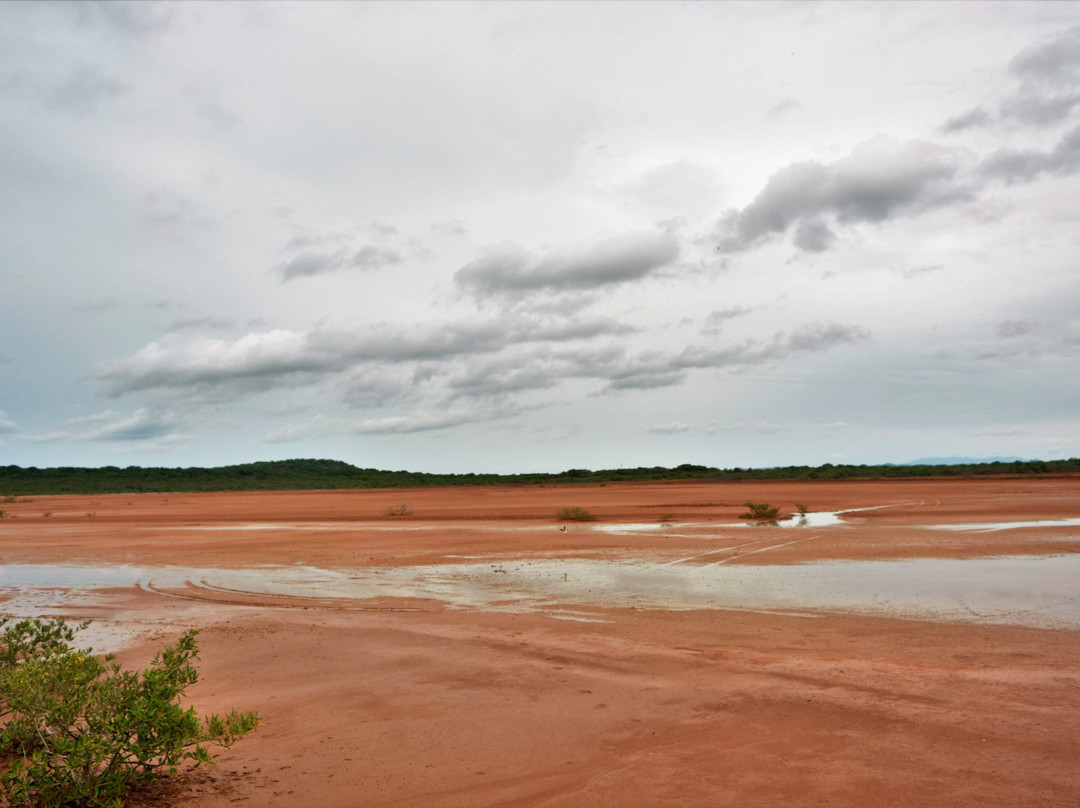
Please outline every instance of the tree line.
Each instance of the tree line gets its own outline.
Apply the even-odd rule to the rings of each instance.
[[[861,465],[833,464],[763,468],[718,468],[688,463],[671,468],[657,466],[600,470],[572,469],[556,473],[494,474],[476,473],[444,474],[362,468],[337,460],[303,459],[259,462],[218,467],[62,467],[48,468],[0,466],[0,495],[142,493],[281,490],[308,490],[496,485],[527,485],[682,480],[722,481],[895,479],[921,477],[970,477],[992,475],[1080,474],[1080,457],[1063,460],[1028,460],[930,465]]]

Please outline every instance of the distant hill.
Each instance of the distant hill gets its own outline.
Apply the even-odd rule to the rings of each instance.
[[[1025,459],[1013,456],[976,458],[966,457],[940,457],[924,458],[911,461],[899,465],[909,466],[926,465],[936,466],[947,465],[963,465],[993,463],[1004,463],[1027,462]]]
[[[574,469],[553,473],[507,474],[440,474],[360,468],[337,460],[301,459],[252,463],[212,468],[74,467],[45,468],[10,466],[0,467],[0,499],[37,494],[82,494],[270,490],[310,490],[455,486],[564,484],[675,480],[733,481],[754,480],[820,480],[1003,475],[1080,474],[1080,460],[1000,460],[965,462],[958,458],[943,458],[932,461],[900,465],[851,465],[793,466],[774,468],[718,468],[686,463],[673,468],[657,467],[600,470]]]

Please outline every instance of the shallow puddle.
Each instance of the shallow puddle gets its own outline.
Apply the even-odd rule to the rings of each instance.
[[[168,567],[53,565],[0,565],[0,591],[13,597],[1,608],[8,613],[27,616],[62,607],[63,600],[99,589],[138,586],[149,591],[185,588],[195,596],[223,592],[296,598],[365,599],[379,597],[435,599],[459,608],[507,611],[540,611],[574,620],[575,608],[704,609],[740,609],[774,611],[830,611],[936,620],[955,620],[1053,627],[1080,628],[1080,555],[1004,557],[971,560],[923,559],[888,561],[836,561],[789,565],[660,564],[629,560],[537,559],[387,568],[324,569],[306,566],[229,569]]]
[[[1080,518],[1066,518],[1064,519],[981,523],[931,525],[928,529],[958,531],[986,532],[1025,528],[1080,527]]]

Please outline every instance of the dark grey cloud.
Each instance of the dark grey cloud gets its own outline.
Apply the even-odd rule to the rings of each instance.
[[[1080,25],[1067,30],[1057,37],[1031,47],[1018,54],[1010,63],[1009,72],[1018,82],[1018,89],[1001,106],[1001,117],[1037,127],[1053,125],[1064,121],[1080,103]]]
[[[666,367],[658,367],[655,363],[646,361],[642,366],[633,367],[611,374],[605,389],[609,391],[640,390],[647,390],[673,386],[680,384],[685,380],[687,375],[685,371]]]
[[[992,154],[984,160],[980,166],[980,174],[986,178],[1001,180],[1009,184],[1032,181],[1044,173],[1059,176],[1068,176],[1080,172],[1080,125],[1065,134],[1054,149],[1047,151],[1002,149]]]
[[[679,253],[678,243],[669,233],[624,235],[568,251],[550,254],[539,258],[533,257],[516,245],[505,245],[489,250],[482,256],[459,269],[454,280],[460,287],[481,295],[509,294],[517,295],[543,291],[568,291],[587,290],[641,279],[676,260]]]
[[[835,235],[825,222],[818,218],[809,218],[799,222],[795,229],[793,243],[803,251],[817,253],[826,251],[835,239]]]
[[[826,249],[834,237],[826,218],[840,225],[863,222],[879,222],[893,217],[913,215],[931,208],[968,197],[972,191],[956,181],[964,159],[960,151],[923,141],[899,142],[881,135],[853,150],[850,155],[830,164],[809,161],[790,165],[773,174],[755,200],[742,210],[729,211],[721,220],[717,230],[720,252],[744,251],[794,227],[796,244],[804,250],[819,251]]]
[[[336,271],[342,268],[348,255],[344,249],[329,253],[322,253],[311,251],[304,252],[278,265],[275,269],[282,277],[286,281],[302,277],[309,277]]]
[[[942,132],[948,134],[986,125],[994,119],[991,113],[982,107],[976,107],[959,115],[947,119],[941,127]]]
[[[277,266],[276,270],[285,281],[351,269],[364,270],[375,270],[387,266],[402,263],[403,257],[397,250],[371,245],[365,245],[356,250],[340,249],[330,252],[306,251]]]

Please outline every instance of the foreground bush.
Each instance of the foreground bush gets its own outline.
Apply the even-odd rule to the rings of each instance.
[[[259,721],[254,713],[231,712],[223,717],[211,715],[200,721],[193,708],[184,709],[179,701],[186,688],[199,678],[193,661],[198,658],[197,630],[190,630],[155,656],[149,668],[140,672],[123,671],[110,655],[103,659],[71,646],[76,630],[60,619],[12,621],[0,619],[0,762],[0,801],[7,805],[40,808],[80,808],[84,806],[121,806],[131,787],[176,772],[180,763],[212,763],[207,746],[228,746],[248,733]]]

